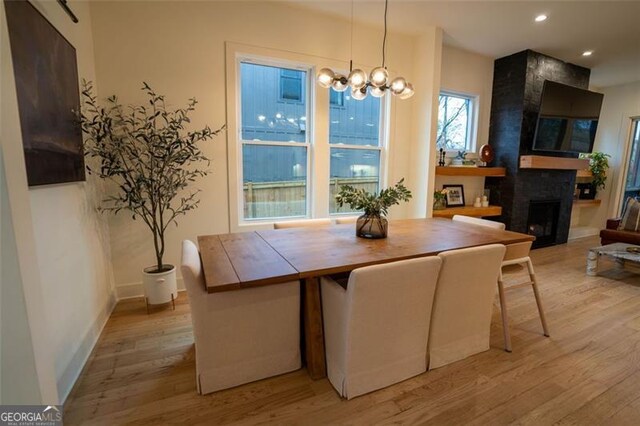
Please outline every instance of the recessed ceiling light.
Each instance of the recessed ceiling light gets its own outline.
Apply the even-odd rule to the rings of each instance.
[[[591,56],[593,53],[593,51],[589,50],[588,51],[584,51],[582,54],[582,56]]]
[[[548,17],[547,15],[543,14],[542,14],[535,17],[535,22],[541,22],[545,21]]]

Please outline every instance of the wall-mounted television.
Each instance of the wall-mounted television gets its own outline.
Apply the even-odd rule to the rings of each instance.
[[[571,153],[587,153],[592,152],[603,98],[603,94],[581,89],[547,80],[544,84],[533,146],[534,151],[560,152]]]

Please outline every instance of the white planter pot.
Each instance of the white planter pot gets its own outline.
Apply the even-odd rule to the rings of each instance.
[[[177,297],[176,268],[172,265],[162,265],[166,268],[170,268],[169,270],[161,272],[149,272],[156,269],[155,266],[144,269],[143,274],[143,283],[145,296],[147,304],[162,304],[175,301]]]

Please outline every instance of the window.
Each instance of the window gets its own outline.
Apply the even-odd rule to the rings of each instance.
[[[232,43],[227,43],[226,80],[228,114],[228,172],[230,227],[232,232],[259,229],[274,222],[304,218],[325,218],[332,214],[351,214],[349,207],[337,208],[335,198],[341,184],[349,184],[370,191],[379,191],[384,184],[387,143],[387,111],[389,107],[389,97],[377,98],[370,96],[361,102],[352,99],[349,91],[339,92],[315,87],[315,70],[329,65],[326,60],[307,55]],[[323,124],[316,126],[318,116]]]
[[[335,201],[335,196],[338,192],[341,185],[346,184],[372,192],[379,190],[383,149],[381,133],[382,111],[382,99],[370,96],[361,101],[355,100],[345,92],[337,92],[331,89],[330,99],[329,128],[330,160],[330,198],[329,203],[330,213],[339,213],[354,212],[348,206],[338,207]],[[341,95],[341,105],[332,101]]]
[[[280,69],[280,94],[281,100],[286,101],[302,102],[303,92],[303,72],[286,69]]]
[[[343,107],[344,105],[344,92],[339,92],[331,89],[330,94],[330,105],[333,106]]]
[[[308,202],[308,186],[309,145],[307,131],[307,112],[306,91],[309,75],[309,71],[242,61],[240,65],[240,119],[241,159],[243,219],[248,220],[284,217],[307,216]],[[285,100],[295,102],[281,102]]]
[[[624,194],[621,205],[624,206],[625,202],[628,197],[640,197],[640,118],[635,118],[632,123],[631,144],[629,153],[627,173],[625,185]]]
[[[449,151],[473,151],[475,148],[475,129],[474,112],[475,98],[470,96],[441,92],[439,98],[438,123],[436,147]]]

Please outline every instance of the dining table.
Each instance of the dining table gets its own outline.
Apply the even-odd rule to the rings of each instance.
[[[535,236],[440,218],[389,220],[388,237],[381,239],[369,239],[356,237],[354,224],[333,225],[198,236],[198,243],[202,261],[205,285],[208,293],[214,293],[282,283],[297,280],[301,281],[301,291],[303,331],[302,351],[308,373],[314,379],[326,378],[326,370],[320,278],[324,276],[346,274],[357,268],[407,259],[436,255],[445,251],[492,244],[502,244],[506,245],[534,240]]]

